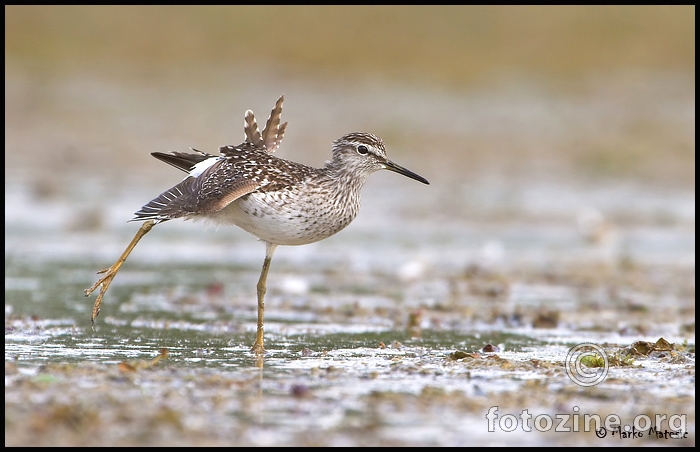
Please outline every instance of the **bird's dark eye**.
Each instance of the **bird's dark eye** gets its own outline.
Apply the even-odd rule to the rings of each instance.
[[[364,145],[359,145],[357,148],[357,152],[362,155],[366,155],[369,152],[367,147]]]

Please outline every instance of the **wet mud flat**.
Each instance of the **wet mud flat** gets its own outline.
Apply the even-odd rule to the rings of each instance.
[[[349,285],[342,273],[328,273],[307,293],[299,296],[292,283],[274,285],[268,305],[267,352],[263,360],[248,352],[255,327],[254,303],[245,289],[240,296],[225,283],[211,283],[222,275],[209,265],[169,266],[138,265],[124,277],[129,283],[117,285],[93,332],[88,319],[92,300],[67,296],[49,317],[28,314],[47,287],[59,294],[72,294],[84,285],[68,276],[76,271],[46,264],[23,267],[13,260],[6,275],[5,358],[5,445],[279,445],[382,446],[527,445],[693,445],[695,441],[695,367],[693,281],[689,268],[660,265],[563,265],[554,270],[496,270],[472,265],[457,273],[427,272],[407,285],[415,290],[443,287],[447,295],[434,302],[411,306],[410,300],[380,287],[396,287],[396,276],[358,273],[363,285]],[[588,387],[576,384],[567,372],[567,353],[580,343],[599,344],[608,359],[605,381]],[[602,430],[596,419],[634,426],[635,419],[645,431]],[[255,281],[257,267],[237,268],[245,288]],[[57,275],[49,284],[33,285],[30,280]],[[293,274],[294,266],[279,264],[279,274]],[[168,277],[159,279],[163,272],[183,279],[173,287]],[[603,365],[592,359],[583,364],[593,372]],[[610,295],[603,304],[595,301],[601,289]],[[660,425],[647,428],[646,417],[655,421],[659,415]],[[361,292],[367,288],[379,288],[372,296]],[[678,439],[672,436],[680,427],[685,431]]]

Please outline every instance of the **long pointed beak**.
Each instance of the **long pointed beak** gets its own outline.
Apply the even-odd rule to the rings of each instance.
[[[409,170],[401,166],[396,164],[389,160],[385,162],[386,169],[403,175],[423,183],[429,185],[428,180]]]

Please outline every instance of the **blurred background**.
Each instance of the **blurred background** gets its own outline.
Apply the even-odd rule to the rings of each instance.
[[[370,180],[390,193],[373,192],[371,198],[410,199],[417,195],[425,204],[405,206],[418,215],[430,215],[436,224],[457,219],[496,219],[513,213],[551,219],[560,215],[570,218],[590,208],[620,221],[636,215],[629,206],[636,205],[656,220],[694,219],[695,95],[694,6],[609,7],[327,6],[185,6],[181,7],[59,6],[5,6],[5,148],[6,222],[37,220],[39,226],[59,220],[81,228],[98,227],[125,192],[138,194],[134,201],[108,219],[124,218],[181,177],[148,155],[153,151],[186,150],[190,146],[215,154],[219,145],[241,142],[243,113],[252,108],[264,121],[279,95],[286,94],[284,119],[291,123],[279,156],[319,167],[328,157],[332,140],[351,131],[370,131],[385,138],[391,158],[430,179],[430,189],[385,175]],[[37,215],[37,205],[24,215],[14,211],[53,199],[67,202],[55,215]]]
[[[391,444],[455,445],[471,440],[489,405],[513,402],[510,413],[542,403],[544,410],[581,406],[586,412],[628,414],[690,412],[694,432],[695,252],[695,6],[5,6],[5,255],[6,445],[176,443],[230,445],[230,431],[245,444]],[[347,229],[320,243],[277,250],[268,281],[266,344],[278,360],[267,368],[263,411],[291,429],[256,434],[263,424],[236,404],[248,387],[246,354],[255,328],[255,288],[265,248],[243,230],[174,221],[159,226],[140,243],[108,291],[95,331],[89,321],[93,300],[82,297],[99,270],[113,264],[139,226],[127,222],[139,208],[184,176],[148,154],[193,148],[216,154],[220,145],[242,143],[244,112],[251,108],[262,123],[282,93],[288,130],[277,156],[319,167],[329,158],[332,141],[348,132],[367,131],[383,137],[391,160],[429,179],[430,187],[386,171],[369,177],[359,216]],[[568,346],[586,340],[622,347],[640,339],[654,343],[662,336],[693,357],[660,357],[651,368],[618,368],[608,392],[577,392],[561,368]],[[136,356],[151,360],[164,346],[171,354],[163,373],[140,372],[139,379],[167,379],[133,388],[113,364]],[[517,365],[487,370],[445,358],[455,349],[478,350],[489,340]],[[181,392],[204,367],[234,381],[215,393],[232,401]],[[428,395],[405,406],[396,431],[394,392]],[[47,370],[45,363],[76,362],[83,377]],[[526,436],[534,444],[571,443],[571,435]],[[388,367],[388,352],[429,361]],[[201,435],[184,441],[175,420]],[[481,444],[503,444],[503,436],[484,433]],[[131,397],[104,396],[118,382]],[[336,443],[317,435],[334,427],[340,436]],[[510,372],[533,359],[527,378]],[[460,396],[464,401],[445,418],[445,405]],[[165,400],[177,408],[149,419]],[[409,348],[377,349],[400,339]],[[197,376],[199,390],[218,379]],[[178,369],[184,373],[181,387],[171,381]],[[405,329],[424,330],[422,343]],[[442,390],[432,411],[424,405]],[[386,393],[387,412],[375,409]],[[97,422],[95,397],[104,402]],[[344,379],[331,368],[348,370]]]
[[[241,143],[244,111],[252,108],[263,122],[280,94],[287,96],[283,118],[291,123],[278,156],[320,167],[328,157],[332,140],[351,131],[371,131],[386,140],[390,158],[431,180],[430,188],[386,173],[371,177],[355,231],[390,235],[400,229],[444,236],[513,219],[535,225],[564,226],[595,243],[614,237],[614,226],[695,226],[695,83],[694,6],[607,7],[333,6],[184,6],[180,7],[62,6],[6,6],[5,11],[5,168],[6,254],[29,254],[57,246],[60,257],[111,259],[121,244],[101,254],[91,246],[77,250],[60,240],[32,248],[40,233],[8,245],[8,231],[133,231],[123,224],[139,207],[183,176],[149,156],[152,151],[186,150],[190,146],[215,154],[219,145]],[[488,254],[494,242],[487,235],[473,242]],[[694,257],[666,254],[668,242],[655,248],[665,260]],[[454,258],[462,265],[467,250]]]
[[[241,142],[243,113],[250,108],[265,119],[279,94],[286,94],[286,119],[291,122],[283,156],[319,166],[327,156],[331,141],[347,131],[368,130],[383,136],[395,158],[416,165],[438,186],[489,174],[569,180],[573,176],[599,182],[637,181],[663,188],[686,189],[694,187],[695,47],[694,6],[607,7],[327,6],[79,7],[9,6],[5,7],[5,106],[6,180],[32,179],[48,185],[72,171],[105,179],[105,170],[117,170],[121,181],[143,168],[154,177],[169,176],[147,153],[193,146],[214,153],[219,145]]]

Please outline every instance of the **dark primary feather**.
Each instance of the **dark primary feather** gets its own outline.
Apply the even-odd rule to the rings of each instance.
[[[197,164],[209,158],[215,157],[217,156],[209,154],[193,149],[197,154],[177,151],[171,151],[170,153],[154,152],[151,153],[152,156],[183,171],[188,172]]]

